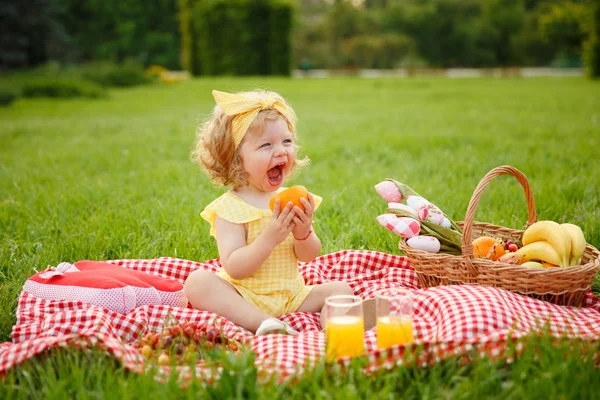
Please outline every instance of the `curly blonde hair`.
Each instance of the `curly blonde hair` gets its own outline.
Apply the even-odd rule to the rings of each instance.
[[[199,126],[196,133],[196,140],[191,156],[192,160],[201,165],[214,184],[219,187],[232,185],[235,190],[248,185],[248,175],[243,166],[243,162],[240,151],[246,137],[262,131],[266,122],[282,118],[287,121],[291,133],[295,136],[296,115],[294,111],[280,94],[274,92],[259,90],[236,93],[244,96],[261,100],[268,98],[277,99],[287,106],[292,117],[290,121],[277,111],[272,109],[260,111],[237,148],[232,134],[232,121],[234,117],[226,114],[217,106],[215,106],[210,117]],[[301,160],[297,158],[290,171],[290,178],[300,168],[308,164],[310,160],[306,157]],[[294,141],[294,148],[298,153],[299,147]]]

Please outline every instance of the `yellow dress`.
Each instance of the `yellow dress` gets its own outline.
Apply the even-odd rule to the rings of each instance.
[[[293,249],[294,241],[293,235],[290,233],[286,239],[274,248],[271,254],[264,263],[253,275],[240,280],[231,278],[223,268],[218,272],[219,276],[231,283],[240,294],[248,301],[271,316],[277,317],[281,315],[297,311],[314,286],[307,286],[299,272],[298,261]],[[211,224],[210,234],[215,237],[215,219],[217,215],[221,218],[233,223],[246,225],[247,244],[252,243],[266,227],[272,215],[270,209],[259,209],[249,204],[232,192],[228,191],[208,205],[200,215]],[[319,196],[313,195],[316,210],[322,200]]]

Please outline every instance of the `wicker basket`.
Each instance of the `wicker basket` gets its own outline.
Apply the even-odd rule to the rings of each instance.
[[[422,287],[458,284],[474,284],[497,287],[561,305],[581,306],[596,274],[600,269],[600,251],[588,244],[582,258],[582,264],[577,266],[544,268],[531,268],[503,263],[473,257],[472,237],[488,236],[520,241],[524,231],[473,221],[476,208],[484,190],[493,178],[506,174],[510,174],[515,177],[524,189],[528,208],[528,219],[526,227],[537,221],[537,215],[533,195],[526,177],[523,173],[511,166],[500,166],[492,170],[480,181],[471,198],[464,222],[456,223],[463,229],[462,246],[462,256],[439,253],[434,254],[412,248],[407,245],[405,239],[400,240],[399,247],[409,258]]]

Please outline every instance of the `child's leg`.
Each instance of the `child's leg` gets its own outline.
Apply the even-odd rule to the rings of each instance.
[[[325,313],[323,312],[326,298],[333,295],[353,295],[354,293],[351,287],[346,282],[338,281],[333,281],[315,286],[311,292],[301,305],[297,311],[304,312],[320,312],[320,323],[322,330],[325,325]]]
[[[199,309],[216,313],[224,317],[230,321],[240,326],[253,332],[258,328],[261,322],[271,317],[244,299],[230,283],[210,271],[202,270],[196,270],[189,275],[184,286],[184,292],[193,307]]]

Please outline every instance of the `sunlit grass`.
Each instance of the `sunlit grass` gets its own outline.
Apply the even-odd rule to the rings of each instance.
[[[382,80],[337,79],[326,80],[246,79],[197,79],[175,86],[156,85],[112,92],[109,98],[97,100],[20,100],[0,111],[0,315],[0,340],[10,340],[17,297],[25,280],[37,270],[66,260],[170,257],[203,260],[217,257],[216,245],[208,234],[208,226],[199,216],[201,209],[224,190],[213,188],[197,166],[188,161],[196,126],[213,108],[211,89],[230,91],[260,87],[279,91],[293,105],[299,117],[299,139],[303,153],[311,158],[312,164],[294,179],[325,199],[316,216],[316,229],[323,243],[323,254],[344,249],[370,249],[397,254],[397,240],[375,222],[375,218],[386,206],[372,187],[387,176],[405,182],[457,220],[462,220],[472,193],[479,180],[494,166],[510,164],[525,172],[534,191],[539,218],[580,224],[589,243],[600,248],[600,161],[600,84],[577,78],[553,79],[416,79]],[[500,177],[489,185],[477,209],[476,220],[522,229],[527,216],[523,191],[512,177]],[[153,380],[119,372],[111,360],[97,364],[70,356],[100,381],[93,386],[101,393],[113,386],[123,389],[143,386],[138,394],[166,391]],[[421,381],[422,391],[414,396],[447,397],[435,382]],[[473,393],[448,389],[455,396],[474,397]],[[499,378],[492,369],[484,378],[495,383]],[[315,390],[311,395],[332,398]],[[106,374],[118,385],[102,380]],[[469,368],[485,373],[477,364]],[[51,384],[46,376],[39,381]]]

